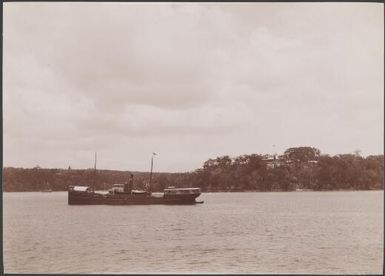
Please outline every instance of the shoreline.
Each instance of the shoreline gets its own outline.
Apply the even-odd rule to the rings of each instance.
[[[281,193],[285,192],[290,193],[296,192],[296,193],[317,192],[347,192],[368,191],[384,191],[384,189],[369,189],[365,190],[345,189],[346,190],[341,189],[337,190],[304,190],[298,191],[294,190],[288,191],[280,190],[282,191],[257,191],[253,190],[241,191],[206,191],[202,192],[202,194],[221,193]],[[3,191],[3,193],[31,193],[33,192],[37,193],[48,194],[56,192],[69,192],[66,190],[59,190],[50,192],[36,191]],[[96,191],[99,192],[107,192],[107,190],[99,190],[101,191]],[[163,193],[160,191],[155,191],[152,193]]]

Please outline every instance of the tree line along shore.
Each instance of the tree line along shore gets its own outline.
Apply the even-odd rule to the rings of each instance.
[[[151,184],[151,191],[155,192],[160,191],[169,186],[182,187],[200,187],[203,192],[280,191],[309,190],[319,191],[332,190],[378,190],[384,188],[384,155],[374,155],[363,157],[358,154],[340,154],[332,156],[325,154],[321,154],[320,150],[312,147],[296,147],[287,149],[283,155],[271,155],[247,154],[231,158],[227,155],[207,160],[202,167],[191,172],[181,173],[153,173]],[[50,169],[37,167],[33,168],[19,168],[7,167],[3,168],[3,192],[41,191],[48,189],[55,191],[66,191],[70,185],[90,186],[95,185],[96,190],[108,190],[113,184],[127,182],[130,174],[134,174],[134,189],[142,189],[149,180],[150,172],[138,172],[107,170],[81,169]]]

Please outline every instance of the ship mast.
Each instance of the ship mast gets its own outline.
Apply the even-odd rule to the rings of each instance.
[[[97,156],[97,152],[95,152],[95,157],[94,166],[94,170],[93,185],[93,191],[97,190],[96,189],[96,168]]]
[[[152,179],[153,165],[153,161],[154,155],[155,155],[157,154],[153,152],[152,154],[151,161],[151,168],[150,172],[149,187],[149,191],[151,191],[151,183]]]

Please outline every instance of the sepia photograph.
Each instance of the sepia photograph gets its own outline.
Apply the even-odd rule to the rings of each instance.
[[[329,2],[57,2],[3,2],[2,51],[2,163],[2,274],[134,274],[255,274],[382,275],[384,267],[384,3]]]

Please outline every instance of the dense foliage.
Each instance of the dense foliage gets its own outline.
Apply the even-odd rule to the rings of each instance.
[[[360,190],[383,189],[384,173],[384,155],[362,157],[357,154],[343,154],[334,156],[322,155],[318,149],[309,147],[299,147],[286,150],[282,156],[271,156],[254,154],[235,157],[223,156],[205,161],[203,167],[192,172],[184,173],[153,173],[151,191],[162,191],[166,186],[187,187],[201,187],[203,191],[290,191],[298,189],[325,190]],[[121,171],[101,170],[95,171],[91,169],[83,170],[65,169],[45,169],[36,167],[32,169],[14,168],[3,168],[3,191],[36,191],[43,190],[48,188],[59,191],[67,190],[69,185],[95,185],[97,190],[103,190],[111,188],[113,183],[125,183],[128,179],[130,172]],[[149,173],[134,172],[134,189],[142,189],[149,178]]]

